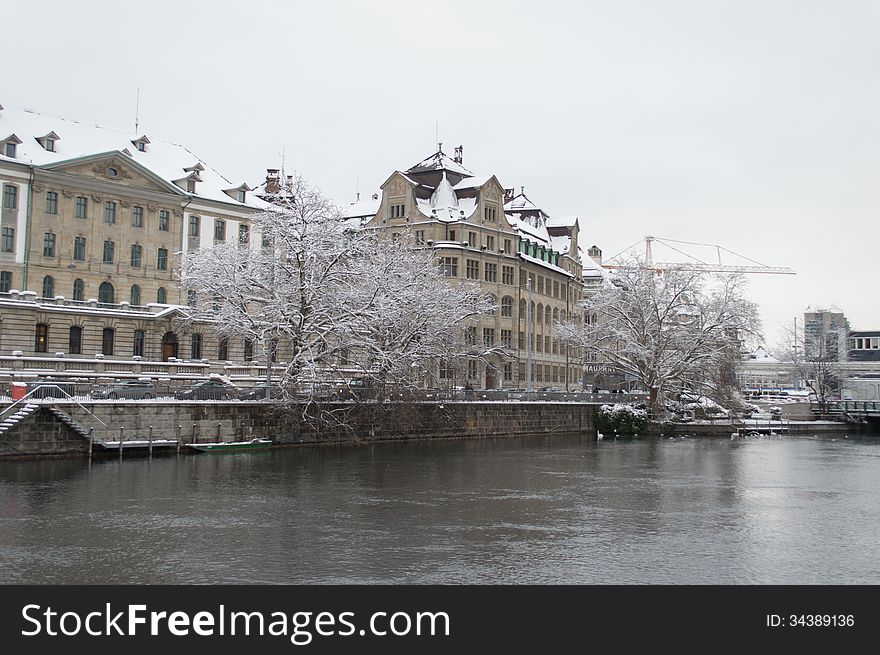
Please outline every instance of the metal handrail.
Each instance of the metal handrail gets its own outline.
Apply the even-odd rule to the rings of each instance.
[[[68,400],[72,401],[82,409],[105,427],[110,427],[92,412],[78,401],[60,386],[53,384],[40,384],[25,394],[22,398],[15,401],[2,411],[0,411],[0,420],[8,412],[21,403],[27,404],[37,402],[40,404],[46,404],[41,402],[46,398],[33,399],[28,397],[41,389],[52,388],[56,389],[66,396]]]

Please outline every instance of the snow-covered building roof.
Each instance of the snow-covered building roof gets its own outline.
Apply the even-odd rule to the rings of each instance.
[[[747,355],[747,359],[759,361],[767,363],[779,363],[779,360],[771,355],[763,346],[759,346],[752,352]]]
[[[413,174],[443,170],[453,172],[465,176],[473,176],[473,173],[458,162],[449,157],[440,150],[418,163],[407,169],[406,173]]]
[[[12,142],[16,144],[14,157],[7,157],[5,148],[0,149],[0,162],[16,162],[38,167],[56,167],[60,164],[104,155],[119,154],[135,162],[168,184],[168,190],[182,195],[208,199],[235,206],[259,209],[268,208],[268,203],[246,192],[242,201],[231,191],[248,190],[246,185],[229,180],[184,146],[142,134],[135,134],[26,109],[7,107],[0,111],[0,143]],[[186,180],[194,182],[193,191],[187,191]]]
[[[477,201],[476,197],[468,197],[460,198],[447,177],[447,173],[443,169],[441,180],[432,193],[429,199],[416,198],[417,205],[420,212],[425,215],[443,222],[454,222],[470,218],[476,210]]]
[[[382,199],[382,191],[380,190],[365,199],[362,199],[352,203],[346,208],[344,214],[346,219],[357,218],[371,218],[377,214],[381,205]]]
[[[591,257],[589,256],[587,251],[583,247],[579,247],[580,255],[583,271],[583,276],[585,280],[591,278],[595,279],[604,278],[607,271]]]

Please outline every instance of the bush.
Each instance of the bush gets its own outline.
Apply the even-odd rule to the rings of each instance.
[[[638,406],[620,403],[612,405],[603,405],[599,408],[597,424],[598,430],[604,434],[635,435],[642,433],[648,425],[648,418],[646,409]]]

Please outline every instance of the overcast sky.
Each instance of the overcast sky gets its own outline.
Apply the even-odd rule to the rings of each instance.
[[[793,267],[798,276],[750,275],[752,296],[761,305],[768,345],[809,305],[837,305],[856,329],[880,329],[878,226],[880,197],[880,1],[692,1],[389,2],[116,2],[5,0],[0,103],[133,130],[138,87],[141,133],[182,143],[234,181],[260,182],[267,167],[279,166],[283,149],[288,171],[297,170],[341,204],[373,191],[394,169],[405,169],[435,151],[435,123],[446,151],[463,144],[465,165],[477,173],[495,173],[506,187],[525,185],[527,194],[553,216],[579,215],[583,239],[611,256],[647,235],[723,246],[768,265]]]

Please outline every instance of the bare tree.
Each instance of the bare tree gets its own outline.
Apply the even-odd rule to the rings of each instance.
[[[184,255],[181,276],[183,286],[198,296],[193,319],[212,320],[221,336],[238,336],[269,344],[267,354],[271,359],[277,348],[284,362],[279,382],[291,398],[314,392],[320,381],[350,377],[353,369],[378,380],[408,385],[416,384],[435,368],[437,359],[454,355],[461,325],[492,308],[473,283],[449,284],[430,248],[417,248],[407,233],[392,237],[351,227],[332,204],[303,180],[295,177],[273,200],[275,207],[251,218],[253,238],[245,243],[215,245]]]
[[[738,360],[742,340],[758,333],[759,326],[757,306],[745,297],[745,283],[742,276],[716,275],[680,269],[671,269],[660,272],[644,267],[638,260],[632,260],[623,268],[617,270],[581,304],[588,321],[569,323],[560,327],[560,336],[571,345],[582,348],[586,356],[614,366],[639,382],[649,393],[650,405],[656,416],[661,408],[665,394],[671,391],[690,389],[715,398],[721,395],[723,381],[718,372]]]
[[[810,333],[806,330],[799,332],[792,328],[784,329],[782,340],[776,350],[781,361],[792,365],[797,376],[811,392],[811,403],[814,399],[821,414],[827,413],[828,403],[837,396],[847,376],[840,360],[839,331],[831,329],[824,321],[816,321]]]

